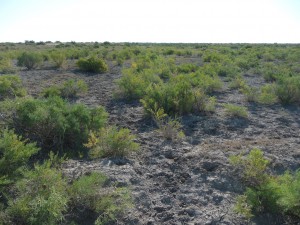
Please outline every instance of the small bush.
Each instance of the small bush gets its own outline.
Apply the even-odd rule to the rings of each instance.
[[[277,86],[275,91],[278,98],[282,104],[289,104],[300,101],[300,77],[286,77],[288,78],[284,78],[280,79],[277,83]]]
[[[259,94],[258,99],[257,101],[262,104],[270,105],[276,103],[277,101],[276,91],[275,88],[276,88],[275,85],[269,84],[265,84],[267,85],[262,86],[260,92],[260,96]]]
[[[177,67],[177,72],[180,73],[187,73],[196,72],[199,67],[197,65],[193,64],[183,64]]]
[[[247,101],[250,102],[257,102],[257,101],[259,94],[259,89],[255,87],[251,87],[247,85],[243,85],[241,89],[240,89],[243,94],[244,94]]]
[[[66,99],[75,98],[86,93],[88,89],[88,87],[84,80],[78,80],[70,79],[66,81],[61,85],[57,86],[53,86],[46,88],[41,92],[41,96],[45,97],[46,98],[53,96],[59,96]]]
[[[16,70],[13,66],[10,59],[6,58],[1,58],[0,56],[0,73],[4,74],[8,74],[15,73],[16,71]]]
[[[66,68],[66,63],[67,63],[66,59],[66,55],[62,52],[59,52],[55,51],[50,53],[50,57],[54,64],[56,68]]]
[[[102,127],[103,127],[107,119],[107,114],[104,108],[102,107],[91,109],[81,104],[73,104],[71,105],[59,97],[52,97],[45,99],[26,99],[21,101],[17,100],[13,101],[6,101],[1,103],[0,111],[7,122],[8,126],[18,131],[18,133],[25,137],[37,142],[38,146],[42,147],[44,151],[54,149],[60,152],[68,150],[75,155],[83,148],[82,143],[86,143],[88,139],[89,130],[97,130]]]
[[[22,97],[26,95],[26,91],[23,87],[22,82],[19,76],[15,75],[4,75],[0,76],[0,100],[5,98],[8,97]]]
[[[18,58],[17,66],[23,66],[27,68],[29,70],[34,69],[38,67],[42,64],[43,60],[42,56],[38,53],[34,52],[23,52]]]
[[[22,139],[22,137],[18,136],[12,131],[7,130],[3,130],[0,134],[0,187],[2,185],[11,183],[12,180],[16,180],[19,177],[22,170],[27,164],[31,156],[38,152],[40,150],[32,143],[27,143],[27,141]]]
[[[223,105],[226,111],[226,115],[230,116],[231,117],[236,117],[247,118],[248,116],[248,112],[246,107],[236,105],[232,104],[225,104]]]
[[[109,181],[107,177],[100,173],[92,172],[91,174],[80,177],[79,179],[74,181],[72,185],[69,189],[71,200],[70,205],[74,208],[81,214],[81,213],[89,210],[98,214],[99,215],[94,224],[106,224],[115,220],[121,215],[129,208],[132,206],[131,197],[127,188],[116,188],[108,186]],[[84,217],[85,215],[81,215]]]
[[[122,157],[127,155],[131,152],[139,149],[139,145],[134,142],[135,136],[131,134],[129,129],[122,128],[118,129],[114,126],[103,128],[98,131],[90,133],[88,143],[84,145],[90,149],[90,153],[89,153],[92,158],[109,157]]]
[[[87,84],[82,80],[78,80],[76,81],[72,79],[70,79],[65,82],[64,82],[60,88],[61,93],[61,97],[66,98],[72,98],[76,97],[80,94],[83,94],[87,92],[88,88]]]
[[[247,85],[244,79],[243,78],[238,76],[239,77],[234,78],[229,85],[229,88],[232,89],[242,89],[246,88]]]
[[[87,58],[82,58],[77,61],[77,63],[76,63],[80,70],[88,72],[99,73],[104,73],[108,71],[108,67],[104,60],[99,58],[94,57],[91,57]]]
[[[180,140],[184,138],[185,136],[183,132],[181,130],[182,125],[180,124],[179,120],[175,118],[175,119],[170,118],[167,114],[165,114],[163,109],[161,108],[157,108],[157,104],[154,108],[155,109],[151,111],[151,115],[152,117],[159,129],[159,131],[165,139],[170,140]]]
[[[51,164],[47,162],[42,165],[35,165],[34,170],[27,170],[23,171],[23,178],[15,183],[15,199],[9,201],[7,211],[8,215],[12,218],[13,223],[18,224],[30,224],[34,225],[45,224],[57,224],[64,219],[64,213],[67,209],[69,198],[67,194],[67,182],[62,177],[62,173],[54,168],[50,168]]]
[[[237,198],[237,202],[234,210],[249,219],[255,214],[263,212],[269,212],[276,215],[280,214],[291,215],[293,216],[295,221],[298,221],[300,216],[300,207],[299,203],[300,199],[299,193],[300,183],[300,171],[296,171],[295,173],[287,172],[283,175],[276,176],[270,175],[266,172],[269,161],[263,157],[262,151],[258,149],[253,149],[246,158],[239,156],[232,156],[230,160],[232,165],[234,165],[242,175],[242,179],[247,186],[245,193]]]
[[[241,171],[241,177],[245,183],[249,186],[254,187],[261,184],[265,182],[266,178],[265,172],[269,163],[269,161],[263,158],[263,153],[261,150],[257,149],[252,149],[247,157],[243,158],[242,155],[234,156],[230,157],[230,163]]]

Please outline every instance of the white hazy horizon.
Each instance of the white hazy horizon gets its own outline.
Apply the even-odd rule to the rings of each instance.
[[[41,41],[51,41],[102,42],[106,41],[113,42],[193,43],[300,43],[300,0],[294,0],[214,0],[151,0],[108,0],[57,0],[47,1],[29,0],[25,1],[19,0],[0,0],[0,42],[22,42],[26,40]]]

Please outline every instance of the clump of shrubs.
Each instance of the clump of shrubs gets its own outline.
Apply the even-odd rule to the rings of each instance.
[[[35,225],[44,224],[76,224],[81,221],[85,220],[92,221],[96,224],[107,224],[116,221],[126,210],[132,206],[131,194],[127,188],[118,188],[112,185],[108,178],[99,172],[94,172],[81,176],[69,183],[60,170],[62,160],[52,153],[50,153],[49,158],[42,163],[37,163],[30,167],[29,158],[39,150],[34,144],[24,141],[12,131],[5,130],[0,133],[0,168],[1,172],[0,183],[0,197],[1,210],[0,217],[0,224],[8,225],[29,224]]]
[[[63,98],[68,99],[75,98],[86,93],[88,89],[88,87],[85,81],[81,80],[78,80],[70,79],[66,81],[61,85],[54,86],[50,86],[50,87],[44,89],[41,94],[44,97],[59,96]]]
[[[128,155],[130,152],[139,150],[139,144],[134,142],[135,136],[131,134],[130,130],[125,128],[118,129],[116,126],[107,126],[109,127],[102,128],[97,131],[90,132],[87,145],[86,143],[85,146],[91,149],[89,154],[91,158],[110,157],[122,157]]]
[[[50,53],[50,57],[56,68],[66,68],[66,63],[67,63],[66,59],[66,55],[62,52],[55,51]]]
[[[24,52],[16,59],[18,60],[17,65],[22,67],[26,67],[29,70],[34,69],[38,67],[42,64],[43,60],[43,58],[41,54],[36,52]]]
[[[232,104],[228,104],[230,103],[226,104],[223,104],[224,108],[225,108],[225,112],[227,116],[232,117],[248,118],[248,112],[246,107],[236,105]]]
[[[80,70],[88,72],[99,73],[104,73],[108,71],[108,67],[106,63],[103,59],[92,56],[93,57],[85,58],[80,58],[76,63]]]
[[[27,89],[23,88],[22,82],[19,76],[15,75],[3,75],[1,76],[0,77],[0,100],[6,98],[18,97],[22,97],[26,95],[26,90]]]
[[[64,153],[68,152],[70,155],[77,156],[83,148],[83,143],[86,143],[88,139],[89,131],[97,130],[105,126],[108,115],[103,107],[93,108],[91,109],[82,104],[70,104],[56,96],[44,99],[33,99],[29,98],[20,100],[8,101],[1,102],[0,111],[8,127],[15,129],[19,134],[36,142],[44,151],[55,150],[60,153]]]
[[[233,156],[229,159],[231,163],[241,175],[240,177],[246,186],[246,190],[244,194],[239,196],[234,210],[249,219],[258,213],[268,212],[278,216],[278,215],[291,216],[293,221],[299,221],[300,213],[300,205],[298,204],[300,200],[299,192],[300,184],[300,170],[293,173],[288,171],[281,175],[270,175],[267,171],[269,163],[270,164],[269,160],[265,159],[261,150],[253,148],[247,156],[237,155],[239,156]]]

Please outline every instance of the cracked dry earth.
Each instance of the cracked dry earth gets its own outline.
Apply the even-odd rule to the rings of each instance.
[[[87,95],[76,100],[90,106],[104,105],[110,114],[110,122],[130,129],[137,136],[137,140],[141,145],[140,151],[131,155],[125,159],[103,159],[91,161],[83,160],[69,160],[64,166],[64,172],[70,180],[91,171],[101,171],[113,180],[118,181],[119,185],[129,187],[132,191],[134,206],[128,213],[122,221],[117,221],[117,224],[154,224],[200,224],[281,224],[285,223],[281,218],[266,214],[256,218],[250,222],[245,220],[233,212],[234,198],[244,190],[228,160],[228,156],[243,152],[247,153],[254,148],[260,148],[271,162],[272,173],[281,173],[285,170],[297,170],[300,166],[300,108],[296,106],[290,107],[284,107],[280,105],[266,106],[247,103],[238,91],[227,89],[228,83],[224,82],[224,89],[216,94],[218,101],[216,113],[212,115],[199,115],[195,114],[182,117],[183,129],[187,137],[183,142],[177,143],[164,140],[156,130],[154,124],[143,116],[143,108],[138,102],[130,103],[115,100],[112,95],[116,87],[115,80],[121,77],[121,68],[115,67],[110,73],[93,75],[81,73],[72,70],[64,71],[49,70],[19,71],[24,83],[32,95],[36,96],[43,87],[59,83],[68,78],[84,79],[90,87]],[[249,119],[229,118],[225,116],[222,103],[232,103],[247,106],[249,111]],[[249,84],[260,86],[264,80],[256,76],[249,76],[245,78]]]

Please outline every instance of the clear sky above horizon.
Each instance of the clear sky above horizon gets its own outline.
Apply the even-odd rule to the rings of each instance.
[[[0,42],[22,42],[26,40],[43,41],[51,41],[102,42],[106,41],[115,42],[158,42],[215,43],[300,43],[300,0],[166,0],[50,0],[0,0]]]

